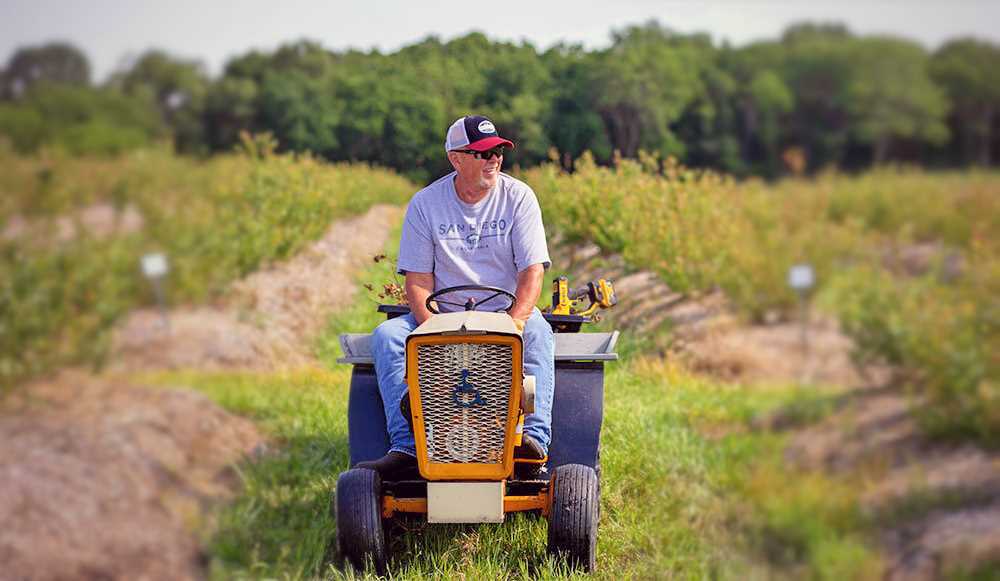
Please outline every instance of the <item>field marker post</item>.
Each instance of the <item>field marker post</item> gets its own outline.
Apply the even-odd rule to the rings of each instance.
[[[809,310],[809,296],[815,284],[815,273],[811,264],[795,264],[789,269],[787,278],[789,286],[797,293],[799,301],[800,337],[804,366],[809,354],[808,326]]]
[[[142,256],[141,261],[141,265],[144,276],[150,281],[157,301],[161,317],[161,324],[164,329],[169,330],[169,323],[164,285],[163,281],[169,271],[168,261],[166,255],[159,253],[150,253]]]

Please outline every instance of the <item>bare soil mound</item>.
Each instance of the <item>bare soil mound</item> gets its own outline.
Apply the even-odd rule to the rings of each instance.
[[[146,308],[132,313],[114,334],[110,367],[117,371],[160,368],[222,369],[226,368],[271,369],[300,366],[313,361],[310,348],[311,341],[332,311],[351,302],[355,288],[352,273],[383,250],[386,238],[402,216],[399,207],[375,206],[362,216],[334,223],[322,238],[288,261],[257,272],[234,284],[221,304],[210,307],[182,307],[169,311],[166,324],[158,311]]]
[[[557,246],[553,253],[556,264],[569,272],[571,285],[578,286],[598,277],[613,279],[620,304],[604,314],[617,329],[640,336],[668,325],[672,332],[671,352],[687,363],[691,369],[726,381],[746,383],[800,383],[855,387],[869,384],[873,379],[860,374],[851,361],[852,342],[840,329],[836,319],[823,316],[811,316],[805,326],[807,345],[802,343],[802,325],[797,321],[751,326],[737,318],[724,293],[717,291],[698,296],[686,296],[674,291],[651,271],[629,271],[621,255],[605,255],[597,246],[590,244],[577,246]]]
[[[261,437],[251,422],[226,412],[198,393],[180,390],[156,390],[67,371],[54,379],[25,386],[3,402],[0,412],[0,523],[0,558],[2,579],[199,579],[204,561],[195,535],[204,505],[226,497],[236,479],[229,469],[260,443]]]
[[[865,385],[867,381],[854,366],[850,358],[853,343],[842,333],[836,320],[828,317],[812,317],[805,326],[806,338],[803,342],[803,326],[797,322],[787,322],[768,325],[747,325],[730,315],[723,314],[696,328],[682,328],[678,330],[676,349],[688,362],[692,369],[726,380],[746,383],[777,382],[855,387]]]

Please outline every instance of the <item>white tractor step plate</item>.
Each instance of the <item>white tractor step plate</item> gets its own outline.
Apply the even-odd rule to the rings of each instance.
[[[497,482],[427,482],[427,518],[429,523],[500,523],[504,521],[503,501],[505,484],[502,480]]]

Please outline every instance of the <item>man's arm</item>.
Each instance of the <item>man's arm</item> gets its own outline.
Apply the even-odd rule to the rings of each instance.
[[[433,273],[420,273],[407,271],[405,277],[405,293],[412,313],[418,324],[421,324],[431,316],[430,312],[426,307],[426,299],[432,293],[434,286],[434,277]]]
[[[525,268],[518,273],[516,293],[517,303],[515,308],[511,310],[510,315],[515,321],[519,321],[521,327],[530,316],[540,296],[544,272],[544,266],[540,262]]]

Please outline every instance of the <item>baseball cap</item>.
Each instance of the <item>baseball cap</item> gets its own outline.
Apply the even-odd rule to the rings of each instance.
[[[459,149],[469,149],[477,151],[485,151],[499,145],[504,145],[514,149],[514,143],[499,136],[493,123],[484,116],[472,115],[460,118],[451,125],[447,132],[445,146],[446,151],[451,151]]]

